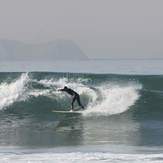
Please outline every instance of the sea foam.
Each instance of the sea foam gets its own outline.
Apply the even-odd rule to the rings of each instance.
[[[29,77],[27,73],[23,73],[18,79],[10,83],[8,83],[4,82],[0,84],[0,109],[2,109],[14,103],[15,101],[22,100],[24,99],[23,95],[26,90],[25,84],[26,85],[29,79]]]

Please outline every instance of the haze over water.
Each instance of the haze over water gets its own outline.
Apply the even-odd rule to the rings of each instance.
[[[47,61],[43,62],[14,62],[0,62],[0,71],[3,72],[24,72],[37,71],[58,72],[65,72],[84,73],[96,73],[94,74],[100,73],[104,73],[109,74],[107,73],[116,74],[141,74],[145,75],[149,74],[154,75],[158,74],[163,74],[163,60],[161,59],[135,59],[137,60],[131,59],[88,59],[90,60],[80,61],[72,61],[64,60],[66,61],[61,60],[48,62]]]

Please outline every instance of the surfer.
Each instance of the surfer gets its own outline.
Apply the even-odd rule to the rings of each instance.
[[[80,99],[80,95],[78,93],[71,89],[66,86],[62,89],[58,89],[58,91],[63,91],[67,93],[72,96],[71,109],[72,111],[74,108],[74,102],[77,101],[79,106],[83,109],[84,109],[84,106],[81,104]]]

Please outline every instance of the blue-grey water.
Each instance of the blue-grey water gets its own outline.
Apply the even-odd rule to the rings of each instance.
[[[24,162],[80,162],[103,162],[124,163],[128,162],[135,163],[159,163],[163,162],[163,86],[163,67],[162,60],[92,60],[90,61],[70,62],[71,61],[63,62],[59,61],[47,63],[15,62],[17,63],[0,63],[1,72],[0,77],[0,153],[1,158],[0,162]],[[86,109],[80,114],[74,114],[54,113],[53,110],[70,110],[71,99],[67,94],[57,91],[58,88],[62,88],[64,84],[78,92],[81,96],[81,100]],[[79,106],[75,105],[76,109]]]
[[[122,59],[118,60],[114,59],[89,59],[91,60],[77,61],[62,61],[56,60],[58,61],[44,62],[31,62],[33,61],[23,62],[20,61],[16,62],[0,62],[0,72],[12,72],[10,71],[21,72],[41,71],[54,72],[65,72],[84,73],[93,73],[98,74],[96,73],[117,74],[144,74],[142,75],[149,74],[163,74],[163,59],[156,59],[145,60],[136,59],[138,60],[127,59],[129,60]]]

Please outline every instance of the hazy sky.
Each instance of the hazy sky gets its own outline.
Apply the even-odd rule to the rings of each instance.
[[[17,40],[21,40],[27,42],[44,42],[62,38],[74,40],[89,57],[97,58],[98,57],[117,58],[130,57],[128,58],[149,57],[163,57],[163,0],[0,0],[0,38],[4,38]]]

